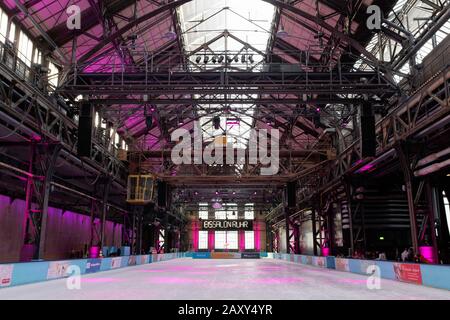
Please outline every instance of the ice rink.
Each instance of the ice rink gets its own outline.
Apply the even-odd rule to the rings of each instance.
[[[450,291],[381,279],[381,290],[369,290],[366,285],[367,277],[360,275],[319,268],[278,260],[263,259],[259,260],[195,260],[186,258],[132,267],[82,276],[81,290],[69,290],[66,286],[67,279],[56,280],[15,287],[0,289],[0,299],[152,299],[181,299],[193,300],[200,299],[209,300],[214,299],[251,300],[270,299],[277,300],[318,299],[390,299],[450,299]]]

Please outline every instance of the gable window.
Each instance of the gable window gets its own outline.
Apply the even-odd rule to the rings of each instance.
[[[19,44],[18,48],[19,54],[19,59],[23,61],[26,65],[30,67],[33,56],[33,43],[25,33],[21,31],[20,33],[19,40]]]

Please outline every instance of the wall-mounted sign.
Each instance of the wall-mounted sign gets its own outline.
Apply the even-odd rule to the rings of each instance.
[[[205,230],[211,230],[209,229],[216,230],[253,230],[253,220],[203,220],[202,223],[202,229]]]

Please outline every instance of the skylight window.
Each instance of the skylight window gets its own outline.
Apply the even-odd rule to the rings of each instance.
[[[7,35],[8,19],[8,17],[4,11],[0,8],[0,41],[4,43]]]
[[[259,0],[219,0],[215,1],[205,0],[195,0],[180,7],[179,12],[186,51],[188,55],[193,52],[190,56],[193,71],[208,70],[220,71],[224,68],[231,72],[236,70],[235,68],[256,72],[255,66],[263,60],[263,55],[266,51],[275,11],[273,6]],[[226,143],[232,143],[234,148],[246,149],[253,121],[254,106],[243,104],[229,106],[230,111],[226,114],[220,113],[224,106],[214,105],[200,105],[198,113],[205,116],[200,119],[204,139],[210,141],[219,141],[223,135],[227,135],[227,140],[220,140]],[[220,116],[221,128],[217,131],[212,124],[213,116]],[[210,115],[215,108],[218,112]]]
[[[185,38],[186,48],[187,51],[192,51],[223,33],[227,29],[232,35],[261,51],[265,51],[270,34],[271,26],[275,11],[273,6],[259,0],[219,0],[215,1],[207,0],[195,0],[182,6],[179,10],[181,19],[182,31]],[[239,51],[243,45],[236,40],[228,38],[228,42],[223,38],[211,45],[212,50],[225,51]]]

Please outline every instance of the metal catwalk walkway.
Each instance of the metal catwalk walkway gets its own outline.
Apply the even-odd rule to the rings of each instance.
[[[276,260],[202,260],[180,259],[175,260],[82,276],[81,290],[67,290],[65,279],[4,289],[0,289],[0,299],[163,299],[186,299],[190,300],[201,299],[236,299],[272,299],[276,300],[309,299],[420,299],[450,299],[450,291],[431,288],[381,279],[381,290],[369,290],[366,285],[367,277],[355,274],[323,269]]]

